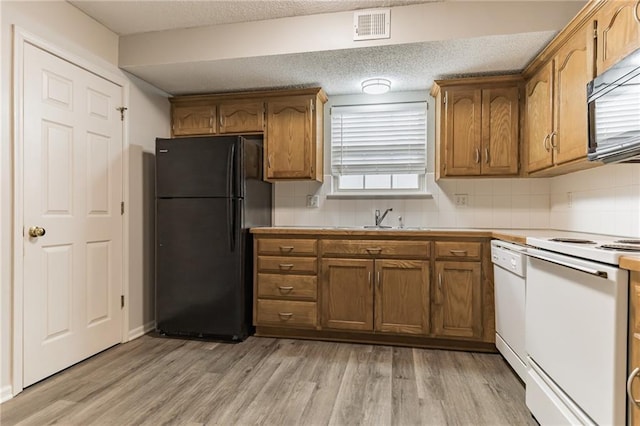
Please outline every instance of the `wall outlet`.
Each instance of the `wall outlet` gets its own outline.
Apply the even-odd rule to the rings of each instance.
[[[317,195],[307,195],[307,202],[306,204],[308,208],[318,208],[319,206],[319,196]]]
[[[454,194],[454,202],[456,207],[468,207],[468,194]]]

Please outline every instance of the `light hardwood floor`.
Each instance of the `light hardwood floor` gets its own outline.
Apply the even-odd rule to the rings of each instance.
[[[243,343],[233,344],[164,338],[148,335],[129,343],[117,346],[30,387],[13,399],[0,405],[0,422],[3,426],[16,424],[33,425],[55,424],[74,425],[197,425],[201,424],[234,425],[262,424],[269,425],[535,425],[524,403],[524,388],[499,355],[396,347],[251,337]]]

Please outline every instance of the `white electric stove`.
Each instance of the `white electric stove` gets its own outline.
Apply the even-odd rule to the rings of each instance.
[[[555,237],[551,236],[546,238],[542,237],[531,237],[526,240],[528,245],[566,255],[613,265],[618,265],[619,258],[624,255],[636,255],[640,256],[640,238],[604,237],[603,236],[580,238],[575,238]]]

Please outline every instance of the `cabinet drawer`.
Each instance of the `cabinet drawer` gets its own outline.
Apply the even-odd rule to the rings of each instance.
[[[317,240],[313,239],[272,239],[258,239],[258,254],[265,255],[274,255],[287,256],[291,255],[312,256],[317,255]]]
[[[295,257],[267,256],[258,256],[258,272],[269,272],[283,274],[287,274],[308,273],[317,274],[317,258]]]
[[[481,242],[435,242],[435,252],[437,258],[455,258],[476,259],[480,259],[481,251]]]
[[[417,258],[424,259],[429,257],[430,251],[430,243],[425,241],[397,241],[375,240],[323,240],[321,243],[323,257],[367,257],[390,258]]]
[[[270,300],[259,299],[257,302],[257,325],[264,325],[290,327],[315,327],[317,323],[317,306],[315,302],[290,301]]]
[[[261,274],[258,275],[258,298],[300,299],[316,300],[317,294],[317,276],[301,275]]]

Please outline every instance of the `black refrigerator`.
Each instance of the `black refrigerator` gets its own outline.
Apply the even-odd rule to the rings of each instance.
[[[241,341],[252,332],[253,246],[249,228],[272,225],[272,184],[262,181],[263,146],[261,137],[220,136],[167,139],[156,138],[156,312],[157,330],[161,334],[218,338]]]

